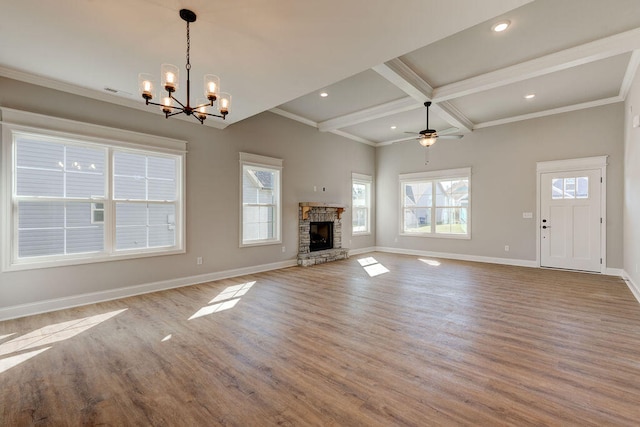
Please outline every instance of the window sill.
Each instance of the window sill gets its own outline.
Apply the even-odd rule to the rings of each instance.
[[[187,252],[183,249],[173,249],[171,250],[142,252],[132,253],[120,253],[111,255],[89,256],[79,256],[74,258],[56,259],[37,261],[19,261],[8,265],[4,265],[2,271],[6,272],[61,267],[107,262],[153,257],[183,254]]]
[[[462,235],[458,234],[443,234],[421,233],[401,233],[398,235],[405,237],[409,237],[432,238],[448,239],[461,240],[471,240],[471,235],[469,234]]]

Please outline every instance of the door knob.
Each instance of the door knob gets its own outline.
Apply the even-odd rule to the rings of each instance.
[[[544,229],[551,228],[551,226],[543,225],[542,228]]]

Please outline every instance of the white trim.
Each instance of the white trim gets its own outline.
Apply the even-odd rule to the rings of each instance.
[[[282,243],[282,195],[283,179],[282,175],[283,167],[283,160],[276,158],[249,153],[239,152],[239,225],[238,229],[239,233],[239,247],[242,248],[280,244]],[[244,205],[243,201],[244,185],[244,165],[252,166],[263,169],[277,170],[277,182],[278,186],[277,191],[276,216],[277,216],[276,231],[276,238],[251,241],[244,241]]]
[[[415,107],[422,107],[424,102],[431,100],[435,91],[426,81],[419,76],[406,64],[400,58],[395,58],[385,63],[373,67],[372,69],[414,99],[418,105]],[[451,104],[445,100],[441,102],[434,102],[430,108],[433,112],[452,126],[459,128],[463,132],[470,132],[473,128],[473,123]]]
[[[607,196],[606,192],[607,184],[607,176],[606,172],[608,155],[572,159],[536,162],[536,208],[537,218],[541,220],[541,181],[543,173],[556,172],[566,172],[599,169],[602,180],[600,195],[601,199],[600,206],[600,212],[602,220],[601,228],[601,242],[600,255],[602,260],[600,273],[606,274],[607,268],[607,252],[606,248],[607,242],[606,236],[607,220],[607,213],[606,204]],[[536,263],[539,268],[541,265],[541,238],[540,223],[536,228]]]
[[[366,231],[354,231],[352,225],[351,234],[353,236],[357,236],[370,235],[372,232],[372,225],[371,221],[372,215],[372,211],[374,208],[372,201],[373,201],[373,176],[368,174],[364,174],[352,172],[351,183],[351,194],[353,191],[354,182],[365,186],[367,191],[366,198],[366,203],[365,207],[367,216],[366,221]],[[353,225],[353,217],[356,211],[356,207],[351,200],[351,211],[352,223]],[[357,206],[357,208],[361,208],[361,206]]]
[[[2,156],[1,160],[3,182],[0,191],[0,217],[2,234],[8,237],[0,243],[0,267],[2,271],[16,271],[74,265],[185,253],[186,243],[185,224],[186,148],[187,142],[179,140],[80,122],[2,107],[0,111],[2,115]],[[109,216],[111,220],[110,224],[105,223],[105,250],[100,253],[31,257],[20,260],[17,255],[17,228],[12,228],[14,216],[14,191],[13,186],[15,173],[14,144],[17,136],[31,136],[66,145],[93,146],[104,150],[108,155],[105,165],[105,178],[108,188],[105,193],[106,197],[98,199],[114,208],[117,201],[113,198],[112,171],[113,150],[137,152],[141,154],[168,157],[176,161],[176,175],[179,179],[181,188],[175,188],[180,199],[170,203],[176,206],[176,244],[169,248],[150,248],[133,251],[116,251],[113,245],[113,235],[115,227],[113,211]],[[113,233],[107,233],[110,228]]]
[[[474,130],[496,126],[522,121],[555,115],[575,111],[607,105],[624,101],[623,97],[617,96],[607,98],[557,108],[516,116],[476,124],[473,128]]]
[[[164,115],[159,108],[149,108],[141,98],[131,99],[134,95],[125,91],[119,90],[117,94],[125,96],[119,96],[101,91],[78,86],[43,76],[28,73],[2,66],[0,66],[0,76],[48,88],[114,104],[164,117]],[[227,120],[207,120],[203,125],[219,129],[224,129],[235,122]],[[174,118],[183,122],[196,123],[193,119],[185,115],[174,116]]]
[[[361,181],[365,182],[372,183],[373,181],[372,175],[368,174],[364,174],[353,172],[352,173],[352,181]]]
[[[240,160],[241,164],[250,164],[258,166],[267,166],[282,169],[283,165],[283,160],[281,159],[249,153],[239,152]]]
[[[465,177],[471,177],[471,167],[467,167],[463,168],[443,170],[423,172],[409,173],[399,174],[399,180],[404,181],[414,181],[424,179],[444,178]]]
[[[631,278],[631,277],[627,272],[623,270],[622,275],[623,280],[625,281],[628,287],[638,302],[640,303],[640,286],[634,282]]]
[[[424,238],[434,238],[453,239],[470,240],[472,229],[472,192],[471,167],[434,171],[410,173],[399,174],[399,188],[398,192],[399,196],[398,200],[400,213],[398,227],[398,234],[402,236]],[[449,178],[467,178],[468,182],[467,231],[465,234],[441,233],[432,232],[418,233],[406,232],[404,229],[404,190],[403,185],[407,183],[428,180],[435,186],[435,182]],[[431,209],[432,215],[435,214],[436,201],[435,192],[430,209]],[[431,229],[436,230],[432,222]]]
[[[406,97],[400,99],[358,111],[321,122],[318,123],[318,129],[323,132],[332,131],[395,114],[401,113],[419,108],[420,104],[410,97]]]
[[[18,110],[2,107],[0,111],[2,118],[1,122],[3,129],[7,127],[14,130],[39,133],[46,132],[48,136],[75,139],[82,137],[83,141],[100,143],[114,146],[148,150],[151,146],[155,150],[161,150],[175,154],[186,153],[187,141],[115,128],[98,125]]]
[[[536,172],[553,172],[576,171],[590,169],[599,169],[607,166],[607,161],[608,155],[601,156],[598,156],[582,158],[561,160],[545,161],[536,162]]]
[[[301,116],[284,110],[279,108],[273,108],[268,111],[281,116],[301,123],[318,129],[318,123],[316,122]]]
[[[577,46],[501,69],[442,86],[433,90],[433,102],[438,103],[442,101],[461,97],[556,72],[579,66],[628,52],[637,48],[640,42],[640,27],[628,31]]]
[[[40,301],[32,303],[0,308],[0,321],[22,317],[80,306],[119,299],[149,293],[209,282],[295,266],[298,264],[296,260],[285,261],[217,272],[168,280],[137,285],[61,298]]]
[[[349,256],[353,256],[363,254],[372,252],[376,251],[376,248],[374,247],[366,247],[368,248],[350,249],[349,248],[349,253],[348,251]]]
[[[426,256],[447,259],[497,264],[536,268],[537,266],[535,261],[515,259],[480,256],[472,255],[449,253],[416,250],[386,247],[376,247],[375,251],[398,254],[421,256]]]

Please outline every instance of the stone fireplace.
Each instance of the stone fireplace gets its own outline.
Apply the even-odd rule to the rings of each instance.
[[[299,240],[298,265],[307,266],[348,258],[348,249],[342,247],[342,231],[341,216],[345,209],[343,205],[309,202],[301,202],[299,206]]]

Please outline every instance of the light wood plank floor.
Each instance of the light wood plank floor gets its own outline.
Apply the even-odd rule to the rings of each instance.
[[[0,425],[62,425],[298,426],[483,425],[574,425],[578,426],[634,425],[640,424],[640,307],[622,280],[614,277],[376,253],[309,268],[295,267],[25,318],[0,323]],[[370,276],[358,260],[369,257],[378,261],[367,268],[376,275]]]

